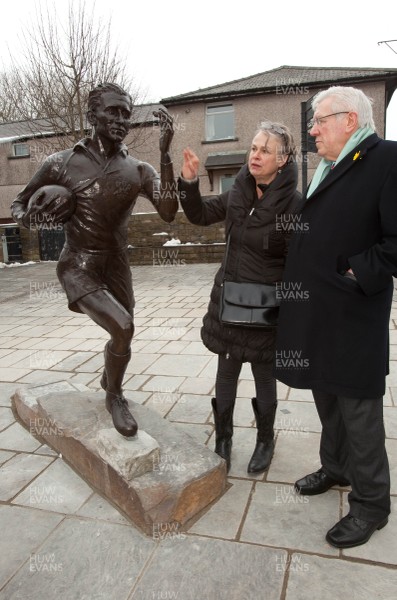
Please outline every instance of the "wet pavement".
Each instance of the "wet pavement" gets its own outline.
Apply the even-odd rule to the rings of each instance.
[[[99,380],[103,364],[103,348],[108,336],[85,316],[69,312],[55,273],[55,262],[0,269],[0,599],[61,600],[153,600],[174,598],[180,600],[306,600],[310,598],[333,599],[388,600],[397,597],[397,521],[395,514],[397,499],[397,301],[393,305],[390,323],[391,367],[384,404],[387,445],[391,470],[394,511],[386,528],[374,534],[368,544],[341,552],[326,543],[325,532],[346,513],[348,488],[334,488],[322,495],[310,498],[297,495],[292,488],[295,480],[320,467],[318,452],[321,427],[310,391],[290,389],[279,382],[275,454],[268,472],[254,477],[245,471],[255,443],[256,433],[250,399],[254,394],[253,378],[248,365],[243,365],[236,403],[232,461],[226,493],[183,532],[155,526],[151,536],[144,535],[74,472],[59,455],[43,444],[14,419],[10,397],[17,388],[67,381],[100,391]],[[215,447],[210,399],[213,395],[217,357],[206,350],[200,340],[200,330],[217,264],[183,264],[175,266],[133,267],[136,308],[136,331],[124,387],[126,396],[150,408],[210,448]]]

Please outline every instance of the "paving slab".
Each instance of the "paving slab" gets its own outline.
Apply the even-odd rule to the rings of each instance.
[[[126,376],[123,386],[124,389],[133,390],[140,390],[145,383],[150,379],[150,375],[134,375],[132,376]]]
[[[201,394],[211,396],[211,392],[214,388],[215,383],[213,379],[208,378],[204,377],[196,377],[192,378],[187,376],[179,386],[178,390],[182,393]]]
[[[397,495],[397,440],[386,439],[386,449],[388,456],[390,468],[391,488],[391,494]]]
[[[11,348],[1,348],[1,345],[0,348],[0,358],[9,354],[12,352]]]
[[[397,412],[394,407],[388,408],[390,407],[384,407],[385,427],[386,432],[386,436],[389,438],[397,439]]]
[[[319,469],[321,465],[319,457],[319,452],[320,434],[316,433],[309,433],[304,435],[300,432],[289,432],[283,435],[280,430],[277,435],[275,451],[267,476],[267,481],[271,481],[288,482],[292,483],[306,475]]]
[[[214,537],[233,540],[237,535],[242,522],[253,487],[253,482],[234,479],[230,481],[230,486],[224,495],[190,528],[189,532]]]
[[[53,458],[29,454],[18,454],[6,462],[0,469],[0,500],[5,501],[11,500],[17,493],[42,471],[52,463]]]
[[[153,374],[156,375],[166,373],[172,376],[193,376],[197,375],[208,365],[210,358],[209,356],[191,356],[193,355],[183,356],[183,360],[172,355],[162,355],[157,358],[158,359],[145,369],[145,373]]]
[[[184,382],[185,377],[169,376],[171,377],[164,376],[160,376],[156,375],[151,377],[143,384],[142,388],[144,391],[148,391],[157,392],[158,394],[165,393],[169,393],[177,391],[182,383]],[[145,376],[146,378],[149,376]]]
[[[394,600],[396,596],[397,582],[397,572],[384,567],[365,564],[354,563],[315,556],[306,555],[301,564],[305,567],[299,570],[298,565],[289,572],[286,600],[307,600],[316,596],[322,600],[335,600],[339,599],[360,600]]]
[[[184,348],[183,353],[184,355],[188,354],[199,355],[206,354],[210,354],[210,351],[206,348],[202,342],[198,340],[199,341],[192,341]]]
[[[30,369],[24,368],[0,367],[0,381],[5,382],[14,382],[20,380],[23,376],[28,374],[30,371]]]
[[[313,396],[311,390],[305,389],[297,389],[291,388],[289,391],[288,400],[293,401],[314,402]]]
[[[207,444],[209,438],[213,431],[212,425],[208,424],[184,423],[180,422],[176,422],[175,425],[186,433],[192,437],[201,444]]]
[[[154,353],[149,353],[139,352],[132,355],[132,358],[127,368],[127,377],[129,373],[130,374],[137,375],[143,374],[148,376],[154,373],[148,368],[162,355]],[[167,373],[167,371],[161,372],[159,373],[162,374]]]
[[[292,486],[287,484],[276,484],[256,482],[251,502],[241,535],[241,541],[313,552],[336,556],[340,553],[325,541],[326,532],[339,520],[340,495],[338,491],[331,490],[320,496],[309,497],[296,494]]]
[[[36,450],[35,450],[34,454],[49,456],[58,456],[58,453],[45,444],[43,444]]]
[[[160,393],[156,392],[152,394],[149,391],[147,394],[147,400],[144,405],[155,411],[160,415],[164,417],[169,413],[176,403],[181,395],[174,392],[162,392]],[[135,402],[135,396],[140,393],[138,391],[131,395]]]
[[[130,522],[114,507],[105,499],[97,493],[93,493],[87,500],[75,513],[78,516],[88,517],[93,519],[97,519],[130,525]]]
[[[14,383],[10,383],[0,382],[0,406],[11,407],[11,397],[14,393],[15,392],[16,384]],[[23,385],[18,383],[18,387],[23,387]]]
[[[68,357],[58,362],[54,368],[58,371],[72,371],[76,369],[92,358],[96,354],[93,352],[84,352],[80,351],[68,356]]]
[[[31,553],[35,551],[64,517],[61,515],[53,514],[42,511],[33,511],[29,509],[21,507],[4,505],[0,505],[0,528],[1,532],[0,541],[0,559],[1,563],[0,576],[0,589],[17,571],[21,566],[29,560]],[[11,596],[3,589],[0,593],[0,600],[9,600]],[[27,592],[25,596],[21,595],[18,598],[33,598]]]
[[[127,600],[133,585],[154,548],[154,542],[128,526],[102,521],[83,520],[74,518],[64,521],[41,545],[30,550],[30,555],[17,574],[0,594],[0,600],[37,600],[61,598],[66,600],[106,600],[112,598],[119,600]]]
[[[314,432],[321,432],[321,423],[316,410],[315,406],[313,402],[296,402],[280,400],[277,407],[275,422],[275,429],[287,432],[299,432],[306,435],[309,431]]]
[[[15,456],[15,453],[13,452],[0,450],[0,465],[4,464],[7,461],[14,456]]]
[[[240,427],[252,427],[255,422],[255,418],[251,402],[251,399],[245,398],[237,397],[233,414],[233,422],[235,426]],[[213,415],[211,415],[211,419],[213,422]]]
[[[52,369],[56,365],[73,354],[69,351],[49,349],[45,350],[33,349],[29,349],[29,355],[14,363],[15,368],[27,368],[36,371]]]
[[[80,477],[60,458],[55,460],[51,465],[18,495],[14,498],[13,503],[33,508],[37,508],[49,511],[70,514],[74,513],[87,499],[92,493],[91,487]]]
[[[23,427],[18,423],[14,423],[0,433],[0,449],[9,450],[14,450],[24,452],[34,452],[37,448],[41,446],[40,442],[33,438],[31,434]]]
[[[182,600],[196,600],[200,598],[207,600],[279,600],[284,580],[284,573],[277,570],[278,561],[287,554],[283,551],[220,540],[193,536],[174,535],[169,531],[161,531],[157,533],[164,541],[156,549],[151,562],[129,600],[148,600],[166,598],[174,598]]]
[[[18,381],[18,388],[20,383],[29,384],[30,386],[39,385],[44,385],[61,382],[65,380],[65,374],[63,371],[59,371],[55,370],[33,370],[29,372],[24,376],[20,377]],[[15,391],[15,385],[14,388]]]
[[[390,387],[386,387],[385,394],[383,398],[383,405],[386,406],[393,406],[393,402],[391,393],[391,389]]]
[[[211,411],[210,399],[205,398],[201,395],[187,394],[183,394],[179,400],[168,414],[169,421],[174,421],[196,423],[203,423],[207,422]]]
[[[13,414],[10,408],[6,407],[0,407],[0,431],[4,430],[6,428],[13,423],[14,423],[15,419]]]

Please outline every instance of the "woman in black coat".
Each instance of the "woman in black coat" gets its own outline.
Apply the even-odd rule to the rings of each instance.
[[[189,149],[185,149],[182,176],[179,181],[180,201],[186,216],[192,223],[203,226],[225,221],[226,237],[230,239],[227,252],[215,277],[207,313],[204,317],[201,333],[206,348],[219,355],[215,389],[216,395],[212,400],[216,434],[215,452],[225,459],[229,470],[233,429],[233,413],[239,376],[243,362],[250,362],[255,383],[256,398],[251,399],[257,425],[257,443],[248,467],[248,472],[257,473],[266,470],[270,464],[274,449],[274,423],[277,403],[276,398],[276,381],[272,374],[276,331],[221,325],[219,318],[219,305],[223,279],[240,282],[276,283],[281,281],[287,249],[288,223],[300,196],[296,190],[297,182],[297,166],[293,159],[295,153],[292,135],[286,127],[277,123],[263,122],[256,133],[252,143],[247,164],[239,171],[232,189],[220,195],[201,197],[198,182],[199,158]]]

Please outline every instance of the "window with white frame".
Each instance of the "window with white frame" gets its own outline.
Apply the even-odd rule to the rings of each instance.
[[[236,175],[227,174],[220,176],[220,193],[223,193],[230,190],[234,183],[236,178]]]
[[[233,139],[235,137],[234,128],[234,108],[232,104],[224,104],[220,105],[209,105],[206,109],[206,141],[229,139]]]
[[[14,143],[13,146],[13,156],[17,157],[28,156],[29,156],[30,152],[29,149],[29,145],[26,143]]]

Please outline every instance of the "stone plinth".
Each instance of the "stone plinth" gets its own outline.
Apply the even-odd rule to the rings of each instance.
[[[207,448],[145,406],[129,401],[130,410],[136,419],[140,428],[141,440],[128,440],[114,431],[111,417],[105,407],[103,392],[95,392],[84,387],[63,382],[17,390],[13,397],[14,408],[25,426],[55,450],[91,485],[123,512],[130,520],[146,533],[150,535],[159,528],[186,529],[189,521],[224,492],[226,485],[226,470],[224,461]],[[142,460],[136,472],[128,459],[128,448]],[[110,459],[109,453],[113,446],[114,454]]]
[[[99,430],[97,434],[96,441],[98,452],[102,459],[110,465],[117,472],[128,481],[145,473],[153,470],[153,465],[158,464],[161,460],[159,446],[156,440],[155,440],[143,430],[139,430],[135,436],[128,438],[122,436],[113,428]]]

